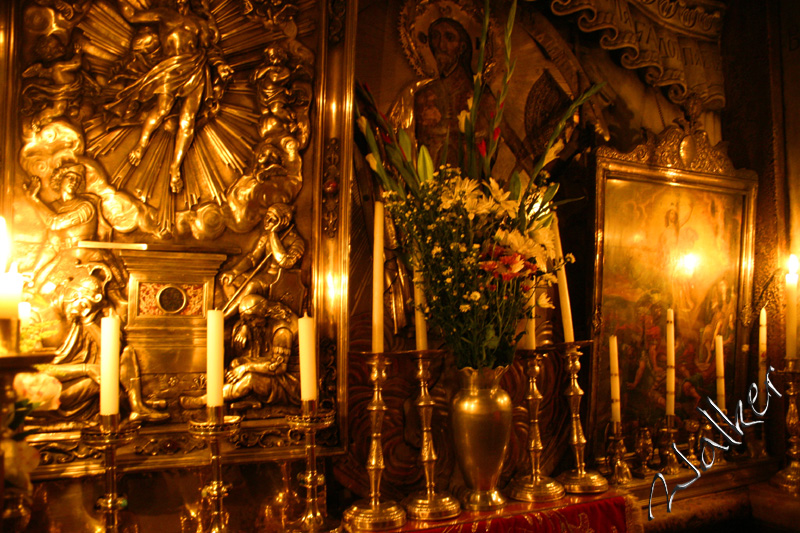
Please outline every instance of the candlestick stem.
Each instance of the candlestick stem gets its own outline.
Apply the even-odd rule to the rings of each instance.
[[[433,354],[444,355],[438,351],[418,350],[413,352],[417,362],[417,371],[416,375],[420,386],[420,392],[416,404],[419,413],[422,437],[420,456],[426,483],[425,490],[411,494],[402,502],[407,511],[410,518],[416,520],[440,520],[455,517],[460,513],[460,502],[448,492],[435,492],[435,466],[437,458],[433,441],[432,424],[432,416],[435,403],[429,392],[428,383],[431,377],[430,368]]]
[[[226,533],[228,516],[223,504],[223,498],[227,495],[228,487],[224,484],[222,472],[222,465],[221,442],[222,438],[229,438],[238,431],[241,420],[240,416],[224,415],[224,405],[206,407],[206,419],[191,420],[189,424],[189,432],[197,437],[206,439],[210,450],[210,463],[211,479],[207,485],[201,489],[201,498],[208,502],[208,506],[201,505],[200,523],[197,533]]]
[[[800,378],[800,373],[794,364],[787,364],[788,368],[777,373],[783,376],[786,388],[786,415],[785,422],[787,437],[787,465],[772,477],[770,483],[787,492],[794,494],[800,493],[800,419],[797,402],[798,390],[798,382]]]
[[[527,367],[528,385],[526,396],[528,403],[529,428],[528,437],[528,448],[531,464],[530,472],[516,477],[511,482],[511,497],[518,500],[533,502],[553,501],[562,498],[565,494],[564,487],[557,481],[543,474],[541,468],[541,455],[544,448],[540,432],[539,419],[539,409],[543,396],[537,386],[537,379],[541,371],[542,363],[552,349],[553,344],[533,350],[518,350],[517,354],[525,361]]]
[[[300,415],[293,415],[286,418],[291,427],[304,432],[305,438],[306,471],[299,476],[301,483],[306,489],[306,503],[304,512],[299,520],[289,525],[288,532],[339,533],[340,529],[339,524],[325,516],[319,505],[319,487],[325,484],[325,476],[317,471],[317,455],[316,432],[334,424],[335,417],[332,411],[319,412],[317,400],[304,400],[302,404],[302,411]]]
[[[120,529],[120,521],[119,512],[127,507],[127,499],[119,494],[116,449],[131,442],[140,429],[140,422],[127,422],[121,426],[119,414],[111,414],[109,415],[100,415],[100,421],[98,425],[88,426],[81,431],[81,439],[90,447],[101,450],[103,454],[104,488],[104,493],[96,503],[96,507],[103,517],[103,532],[108,533],[118,533]]]
[[[664,424],[659,442],[659,449],[661,456],[661,465],[662,463],[661,473],[669,475],[675,475],[681,473],[680,463],[672,446],[675,441],[677,433],[675,415],[665,415]]]
[[[576,464],[575,468],[561,474],[558,478],[568,493],[583,494],[605,492],[608,488],[608,481],[596,471],[588,471],[585,467],[584,453],[586,442],[580,417],[580,403],[584,393],[578,383],[578,376],[581,366],[579,360],[581,354],[580,347],[591,343],[588,341],[564,343],[564,356],[567,362],[567,368],[570,378],[570,383],[565,392],[570,408],[571,416],[570,444],[573,449]]]
[[[406,522],[406,511],[395,502],[390,500],[380,501],[380,484],[384,466],[384,460],[382,446],[382,427],[384,415],[387,408],[382,396],[382,386],[386,378],[386,368],[390,363],[386,361],[382,352],[374,352],[369,354],[367,363],[371,369],[370,376],[373,386],[373,397],[367,407],[370,417],[371,437],[369,454],[366,468],[368,473],[370,486],[369,499],[358,501],[345,511],[343,518],[343,524],[346,531],[394,529],[400,527]]]

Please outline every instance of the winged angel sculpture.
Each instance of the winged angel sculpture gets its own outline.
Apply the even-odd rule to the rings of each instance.
[[[311,22],[297,24],[294,16],[304,8],[287,0],[29,0],[25,7],[22,98],[23,144],[20,154],[27,189],[57,202],[57,193],[50,184],[62,166],[79,165],[85,169],[85,193],[95,199],[99,213],[112,229],[123,234],[138,230],[161,239],[191,237],[204,240],[217,239],[224,231],[247,232],[262,220],[267,208],[276,203],[292,204],[302,184],[302,152],[309,142],[309,107],[312,96],[313,53],[298,40],[313,30]]]

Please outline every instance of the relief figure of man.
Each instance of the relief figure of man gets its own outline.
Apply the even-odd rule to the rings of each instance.
[[[129,115],[135,113],[140,105],[147,105],[155,98],[155,104],[145,114],[141,134],[135,147],[128,155],[129,162],[136,167],[141,162],[152,136],[179,101],[178,122],[173,155],[170,167],[170,188],[175,194],[182,190],[181,166],[194,137],[197,116],[203,102],[214,112],[224,84],[234,71],[223,59],[217,45],[220,38],[215,24],[204,2],[201,16],[192,11],[191,0],[173,0],[173,7],[160,7],[144,10],[138,10],[124,0],[120,0],[119,6],[122,13],[130,23],[157,24],[163,59],[149,70],[146,74],[118,93],[116,100],[109,105],[109,109],[122,107],[122,114]],[[212,79],[212,72],[216,72],[216,78]]]
[[[298,318],[286,305],[255,294],[249,294],[242,299],[238,307],[239,319],[233,329],[232,338],[233,350],[239,356],[231,362],[231,367],[226,374],[226,382],[223,388],[224,401],[239,403],[239,407],[260,407],[264,404],[275,404],[286,405],[299,403],[299,382],[297,376],[286,372],[298,330]],[[189,409],[202,408],[206,402],[206,396],[183,396],[180,401],[182,407]]]
[[[39,366],[39,370],[55,377],[62,382],[61,407],[58,414],[72,421],[85,420],[92,417],[96,412],[100,387],[100,332],[99,319],[104,312],[110,312],[110,307],[106,306],[105,287],[111,274],[107,267],[87,265],[83,272],[57,290],[56,306],[42,311],[56,313],[55,319],[65,324],[61,330],[43,341],[46,345],[57,347],[53,363]],[[134,351],[126,346],[120,357],[120,385],[125,392],[129,401],[130,410],[129,419],[158,422],[168,419],[169,414],[146,405],[143,398],[139,366]],[[164,401],[153,403],[158,408],[166,407]]]
[[[237,280],[250,270],[261,267],[247,283],[238,296],[242,298],[249,294],[256,294],[269,298],[270,287],[277,277],[281,269],[291,269],[302,257],[305,250],[305,243],[292,224],[292,209],[288,204],[276,203],[269,207],[265,216],[261,235],[250,252],[243,257],[229,270],[220,275],[220,280],[224,287],[234,289]],[[236,306],[229,305],[225,317],[232,315],[237,310]],[[266,257],[270,258],[265,265],[260,265]]]

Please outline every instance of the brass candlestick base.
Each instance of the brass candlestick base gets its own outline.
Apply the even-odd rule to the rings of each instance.
[[[798,380],[800,380],[800,370],[797,369],[795,360],[788,360],[786,370],[776,372],[784,378],[786,390],[786,416],[785,421],[787,437],[787,466],[782,469],[771,478],[770,483],[784,491],[796,494],[800,492],[800,418],[798,414],[797,398],[798,394]]]
[[[224,406],[207,407],[207,419],[189,421],[189,432],[196,437],[204,438],[208,441],[211,454],[211,481],[201,490],[201,498],[208,500],[209,506],[201,506],[200,522],[197,533],[225,533],[227,528],[228,515],[223,506],[223,498],[227,495],[228,487],[223,483],[222,473],[221,452],[220,448],[222,437],[229,438],[238,431],[241,420],[241,416],[224,415]]]
[[[570,442],[575,456],[576,468],[563,473],[557,478],[562,484],[568,493],[582,494],[591,493],[600,493],[608,490],[608,481],[597,472],[585,470],[584,453],[586,442],[580,417],[580,407],[581,399],[584,393],[578,383],[578,374],[581,366],[579,360],[581,355],[580,348],[591,345],[591,341],[581,341],[561,344],[564,348],[564,356],[567,361],[567,367],[570,377],[570,383],[564,394],[568,398],[571,415],[571,421]]]
[[[403,500],[402,504],[406,508],[409,519],[431,521],[447,519],[457,516],[461,510],[459,501],[453,496],[447,492],[436,492],[435,487],[435,465],[437,457],[434,446],[431,426],[434,403],[427,386],[431,376],[430,367],[433,356],[443,357],[443,352],[436,350],[420,350],[413,353],[417,361],[417,376],[420,386],[420,393],[416,404],[419,412],[422,437],[420,457],[425,476],[426,489],[412,494]]]
[[[668,475],[675,475],[681,472],[680,463],[672,446],[675,441],[677,430],[675,426],[675,415],[665,415],[665,424],[662,429],[661,438],[659,442],[659,449],[661,457],[661,465],[662,463],[661,473]]]
[[[352,532],[359,531],[370,531],[399,528],[406,523],[406,511],[394,501],[380,501],[380,484],[384,466],[384,462],[382,446],[382,427],[384,414],[387,409],[382,397],[382,386],[386,378],[386,367],[390,364],[385,359],[383,353],[377,352],[367,354],[369,358],[367,362],[371,369],[370,378],[373,384],[373,397],[367,408],[370,414],[371,440],[367,469],[370,483],[370,494],[368,500],[358,501],[344,512],[343,519],[343,525],[346,531]]]
[[[630,466],[625,457],[627,453],[622,434],[622,424],[619,422],[612,422],[612,429],[609,438],[608,455],[607,459],[610,476],[609,483],[618,486],[624,486],[632,483],[633,479]]]
[[[303,400],[302,405],[302,414],[286,416],[290,426],[305,433],[306,471],[300,475],[301,485],[306,486],[306,506],[302,517],[296,522],[289,524],[288,531],[293,532],[337,533],[341,530],[339,524],[325,516],[319,509],[318,498],[319,487],[325,484],[324,474],[317,472],[317,447],[315,441],[316,432],[332,425],[335,419],[335,414],[331,411],[318,412],[316,400]]]
[[[96,503],[96,508],[102,513],[105,533],[117,533],[120,529],[119,512],[127,507],[127,498],[119,494],[117,484],[118,480],[116,456],[116,449],[131,442],[139,431],[141,424],[137,422],[127,422],[121,426],[119,414],[100,416],[100,424],[86,427],[81,431],[81,438],[90,447],[103,450],[104,460],[103,464],[105,484],[105,492]]]
[[[513,499],[531,502],[543,502],[556,500],[565,496],[565,490],[561,483],[543,474],[541,470],[541,454],[544,448],[541,437],[539,423],[539,408],[543,397],[538,389],[536,380],[541,370],[542,361],[546,358],[549,353],[555,351],[553,345],[547,345],[535,350],[517,350],[517,355],[526,361],[528,380],[528,386],[527,393],[529,421],[528,448],[531,461],[531,471],[517,476],[512,481],[510,485],[510,495]]]

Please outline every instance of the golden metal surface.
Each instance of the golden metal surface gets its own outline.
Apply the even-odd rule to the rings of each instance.
[[[583,392],[578,383],[578,374],[581,367],[579,359],[581,355],[580,347],[591,345],[589,341],[563,343],[564,352],[562,356],[567,360],[567,368],[570,378],[570,382],[565,392],[570,406],[571,416],[571,423],[570,442],[575,458],[576,467],[559,475],[556,479],[563,485],[566,492],[575,494],[598,493],[608,490],[608,481],[598,473],[585,469],[584,451],[587,442],[584,435],[580,415],[580,405]]]
[[[318,317],[321,340],[322,402],[336,409],[336,429],[320,435],[321,454],[343,446],[347,416],[340,399],[346,394],[347,294],[348,196],[323,186],[322,173],[348,191],[352,148],[351,91],[355,14],[354,1],[337,1],[335,6],[308,0],[238,2],[234,0],[168,3],[156,9],[152,2],[45,2],[22,0],[3,4],[0,21],[3,36],[0,58],[4,112],[3,144],[4,210],[12,221],[15,258],[28,282],[25,298],[33,304],[33,319],[27,330],[45,346],[60,352],[54,363],[41,368],[66,384],[60,413],[33,421],[39,432],[31,438],[44,460],[34,479],[99,473],[99,458],[80,438],[80,430],[98,416],[99,316],[115,313],[123,318],[121,380],[122,415],[145,423],[139,438],[118,450],[120,469],[143,470],[201,464],[202,454],[185,429],[192,410],[180,405],[181,397],[200,399],[204,388],[204,311],[220,305],[242,284],[241,300],[265,298],[240,314],[240,299],[233,302],[225,336],[231,336],[226,402],[249,421],[224,451],[233,463],[303,454],[299,434],[290,432],[285,416],[299,410],[297,350],[292,338],[296,314],[304,304]],[[222,276],[247,259],[270,252],[271,258],[259,272],[252,264],[235,280]],[[295,233],[276,242],[268,234],[283,233],[287,210]],[[323,216],[317,201],[330,198],[325,217],[330,231],[319,231]],[[277,301],[293,310],[277,319]],[[321,157],[327,139],[335,139],[324,162]],[[330,279],[339,285],[334,293],[324,290]],[[252,284],[242,282],[252,272]]]
[[[531,464],[531,471],[527,473],[520,473],[510,482],[510,496],[514,499],[532,502],[543,502],[556,500],[565,496],[564,487],[557,481],[543,474],[541,470],[541,453],[544,448],[539,427],[539,407],[543,398],[537,386],[537,378],[540,373],[543,359],[555,351],[550,344],[534,351],[526,350],[517,350],[518,356],[525,360],[527,366],[528,388],[526,395],[528,402],[529,427],[528,432],[528,448]]]
[[[386,369],[389,363],[382,352],[365,354],[368,358],[367,363],[370,368],[370,380],[373,385],[373,396],[369,405],[371,437],[370,450],[366,468],[369,475],[370,485],[369,499],[357,502],[344,511],[343,524],[346,531],[391,529],[402,526],[406,521],[406,511],[395,502],[390,500],[381,500],[380,490],[381,478],[384,467],[384,456],[382,446],[382,427],[386,406],[382,396],[382,390],[386,377]]]
[[[459,388],[451,402],[452,429],[456,458],[467,488],[461,498],[465,510],[479,511],[498,510],[506,504],[506,499],[498,489],[498,483],[507,452],[512,426],[512,407],[510,395],[498,384],[507,367],[478,369],[464,368],[458,369]]]
[[[417,371],[416,376],[419,382],[420,390],[416,405],[419,413],[422,436],[420,458],[425,476],[425,490],[413,493],[408,496],[401,502],[411,520],[435,521],[455,517],[460,513],[461,509],[459,501],[447,491],[436,491],[435,484],[435,467],[437,456],[434,444],[431,425],[433,410],[435,403],[429,391],[428,383],[431,378],[430,368],[433,357],[444,357],[444,352],[436,350],[419,350],[413,352],[417,363]]]
[[[650,479],[657,472],[650,467],[650,465],[654,458],[654,445],[650,428],[642,426],[637,429],[635,437],[635,443],[634,456],[636,460],[633,473],[637,478]]]
[[[661,455],[661,473],[668,475],[675,475],[680,473],[681,465],[673,448],[673,443],[676,443],[677,429],[674,415],[667,415],[664,420],[664,425],[660,430],[659,448]]]
[[[82,438],[90,446],[103,451],[104,488],[105,492],[97,501],[96,508],[103,514],[103,530],[107,533],[117,533],[121,531],[119,512],[127,507],[128,503],[127,498],[119,493],[118,486],[118,470],[116,452],[117,448],[130,442],[138,432],[141,426],[140,421],[126,421],[121,425],[119,413],[108,415],[101,415],[99,425],[85,427],[82,432]]]
[[[225,533],[228,529],[229,513],[223,508],[223,499],[228,493],[230,487],[223,482],[220,442],[223,437],[230,438],[233,433],[238,432],[242,417],[225,415],[223,406],[207,407],[205,417],[191,420],[189,424],[189,431],[194,435],[207,440],[210,451],[210,468],[211,472],[210,481],[201,489],[201,502],[205,502],[197,518],[198,522],[198,533]]]
[[[630,466],[626,458],[627,451],[624,442],[624,437],[622,431],[622,424],[619,422],[614,422],[609,436],[609,442],[607,459],[610,475],[608,482],[613,485],[618,486],[624,486],[633,482],[633,478]]]
[[[302,485],[306,487],[306,503],[305,510],[297,521],[287,525],[287,532],[337,533],[341,530],[338,522],[331,519],[319,508],[319,489],[325,486],[325,476],[317,471],[317,454],[316,435],[317,431],[331,426],[335,420],[334,412],[318,410],[317,400],[303,400],[301,414],[287,418],[291,426],[302,431],[305,435],[306,469],[300,477]]]
[[[800,371],[794,368],[778,372],[783,375],[786,385],[786,411],[785,424],[787,436],[786,466],[770,479],[770,483],[784,491],[796,494],[800,493],[800,417],[798,413],[798,381],[800,381]]]

